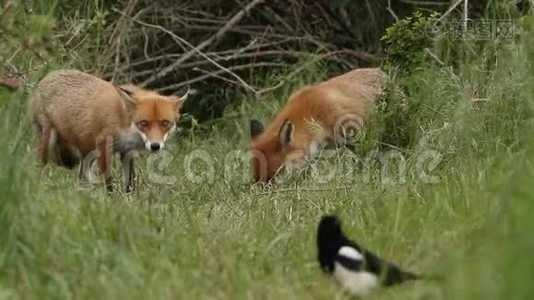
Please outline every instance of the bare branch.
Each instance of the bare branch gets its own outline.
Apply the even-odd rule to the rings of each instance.
[[[161,70],[141,83],[141,86],[146,86],[155,81],[159,78],[164,76],[173,71],[176,67],[184,62],[196,54],[200,54],[202,50],[210,45],[214,42],[221,38],[225,33],[237,23],[252,9],[257,5],[263,2],[265,0],[254,0],[249,3],[240,11],[231,18],[227,23],[208,39],[199,44],[191,50],[182,56],[174,62]],[[240,78],[236,78],[249,89],[253,91],[255,90],[247,84]],[[165,28],[160,26],[162,30]]]
[[[158,92],[164,92],[178,89],[180,87],[189,85],[193,83],[201,81],[211,77],[216,77],[221,74],[228,73],[226,70],[219,70],[185,81],[180,83],[174,84],[157,89]],[[230,71],[235,71],[253,68],[264,67],[285,67],[288,65],[283,63],[278,63],[261,62],[257,63],[253,63],[242,65],[234,66],[226,69]]]
[[[265,51],[261,51],[249,53],[245,53],[238,55],[219,56],[210,60],[204,60],[194,61],[187,63],[178,66],[179,69],[184,69],[202,66],[215,62],[235,60],[239,59],[248,58],[253,58],[271,56],[278,56],[297,57],[295,58],[306,56],[310,54],[306,52],[293,51],[287,50],[267,50]],[[145,70],[131,74],[132,77],[138,77],[145,76],[153,72],[152,70]],[[164,57],[166,58],[178,57],[181,55],[175,54]]]
[[[435,25],[439,23],[447,17],[462,1],[466,1],[464,0],[457,0],[453,5],[449,7],[445,13],[435,22]]]
[[[446,2],[426,1],[408,0],[400,0],[401,2],[409,4],[425,6],[446,6],[449,4]]]
[[[427,52],[427,54],[428,54],[442,66],[445,65],[443,61],[435,54],[430,50],[427,48],[425,48],[425,52]]]
[[[241,83],[243,87],[255,93],[257,92],[247,83],[240,77],[225,67],[221,65],[209,57],[207,55],[184,39],[178,36],[172,32],[159,25],[150,24],[145,22],[134,19],[134,22],[138,23],[145,26],[158,29],[164,32],[172,37],[175,41],[179,43],[184,44],[192,49],[192,50],[184,54],[177,59],[174,63],[158,72],[159,75],[165,70],[172,70],[168,67],[175,66],[171,69],[176,69],[185,61],[184,57],[188,58],[194,55],[196,51],[199,54],[207,60],[222,70],[228,73],[237,79]],[[144,82],[139,85],[146,86],[146,82],[147,82],[152,78],[157,77],[157,73],[156,75],[150,77]],[[176,64],[177,60],[182,62],[180,64]],[[188,57],[187,57],[190,52],[192,54]]]
[[[219,79],[235,85],[239,87],[240,83],[234,80],[229,79],[221,75],[205,70],[199,68],[195,68],[192,70],[198,71],[206,75],[208,75],[211,77],[217,78]]]
[[[340,48],[331,43],[319,41],[309,34],[304,35],[295,37],[288,34],[274,33],[264,33],[264,36],[270,38],[291,39],[298,42],[306,42],[310,44],[326,50],[332,50]],[[262,33],[257,31],[246,29],[242,27],[235,27],[228,30],[229,32],[238,33],[245,35],[250,36],[262,35]],[[372,62],[377,60],[377,56],[372,54],[361,51],[355,51],[361,54],[358,58],[364,61],[368,62]],[[217,30],[217,27],[211,26],[195,26],[191,29],[202,30]]]
[[[464,16],[464,25],[463,23],[464,28],[464,32],[467,32],[467,28],[468,24],[467,25],[468,19],[468,0],[464,0],[464,6],[463,10]]]
[[[133,62],[127,65],[123,66],[118,69],[119,72],[123,72],[134,67],[139,66],[145,64],[152,63],[156,62],[160,60],[172,58],[178,58],[183,54],[163,54],[157,56],[151,57],[147,57],[144,59]],[[286,43],[295,41],[299,38],[289,38],[274,42],[264,43],[260,44],[256,43],[250,46],[245,46],[247,47],[247,51],[252,50],[257,50],[269,47],[272,47]],[[235,53],[237,51],[234,49],[229,49],[231,50],[226,50],[214,52],[206,52],[205,54],[209,56],[213,56],[217,58],[226,55],[230,55]],[[180,68],[184,68],[188,64],[180,65]],[[227,59],[230,56],[226,56]]]
[[[395,12],[392,10],[391,5],[391,0],[388,0],[388,4],[386,8],[388,12],[392,15],[395,20],[395,21],[399,21],[399,19]]]

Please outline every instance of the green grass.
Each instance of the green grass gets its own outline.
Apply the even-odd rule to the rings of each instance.
[[[248,166],[236,164],[230,173],[224,171],[225,158],[229,152],[243,153],[248,150],[248,122],[252,117],[268,121],[296,87],[324,78],[325,69],[315,65],[303,76],[262,100],[251,100],[244,96],[241,104],[228,108],[223,119],[208,122],[203,129],[183,132],[175,137],[168,150],[173,159],[157,174],[170,176],[171,183],[159,183],[148,175],[156,166],[147,163],[145,153],[138,164],[141,180],[138,192],[127,196],[118,191],[107,196],[102,185],[82,187],[77,182],[76,173],[53,166],[41,167],[37,161],[26,111],[27,93],[0,91],[0,299],[206,299],[308,299],[347,299],[332,279],[321,274],[316,260],[315,231],[320,217],[327,213],[339,213],[349,235],[374,251],[410,270],[439,277],[377,291],[370,299],[526,299],[534,296],[533,279],[534,188],[530,185],[534,176],[533,110],[534,106],[533,67],[526,63],[534,59],[531,34],[525,33],[522,39],[501,50],[494,70],[487,74],[480,70],[484,62],[473,58],[456,69],[429,67],[407,81],[411,105],[400,125],[392,121],[381,137],[388,141],[401,131],[410,139],[398,152],[407,160],[404,181],[387,181],[387,174],[398,175],[398,168],[384,169],[378,158],[366,167],[354,157],[367,158],[377,149],[379,158],[393,149],[370,144],[353,154],[341,150],[333,157],[320,159],[308,176],[291,176],[271,187],[250,184]],[[439,153],[441,160],[429,174],[436,177],[436,183],[425,183],[417,163],[429,153]],[[194,155],[209,157],[214,167],[214,177],[195,182],[190,179],[206,170],[206,165],[196,159],[189,170],[185,164]],[[475,87],[484,91],[488,101],[474,106],[470,97]],[[326,182],[327,171],[338,172]],[[117,169],[116,182],[122,180]]]

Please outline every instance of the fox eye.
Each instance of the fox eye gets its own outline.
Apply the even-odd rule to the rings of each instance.
[[[162,120],[160,123],[163,128],[168,128],[170,125],[170,121],[166,120]]]
[[[138,127],[143,128],[141,129],[145,128],[148,128],[149,126],[149,122],[147,120],[143,120],[138,122]]]

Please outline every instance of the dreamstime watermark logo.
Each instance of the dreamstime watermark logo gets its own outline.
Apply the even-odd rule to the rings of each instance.
[[[123,178],[127,192],[133,190],[136,182],[134,160],[146,162],[141,175],[151,183],[167,185],[184,184],[209,185],[222,181],[228,183],[251,183],[254,177],[265,180],[272,179],[279,183],[303,176],[318,184],[327,184],[335,182],[354,183],[380,182],[385,185],[399,185],[415,180],[434,185],[439,179],[435,172],[444,157],[437,151],[428,148],[424,138],[416,150],[393,148],[386,151],[372,150],[361,156],[343,146],[351,143],[362,130],[365,122],[361,116],[354,114],[343,114],[333,123],[331,136],[318,122],[310,122],[309,130],[324,142],[312,142],[306,147],[297,148],[281,144],[276,153],[263,152],[258,149],[248,150],[236,149],[220,154],[215,155],[204,149],[196,149],[177,159],[175,155],[166,149],[148,155],[146,160],[138,160],[138,150],[129,150],[132,145],[110,137],[98,148],[106,151],[102,153],[98,150],[92,151],[81,160],[80,178],[91,183],[102,182],[95,173],[94,162],[97,162],[99,171],[104,175],[106,186],[110,188],[113,152],[120,152]]]
[[[151,155],[147,158],[146,163],[146,171],[149,181],[154,183],[172,185],[177,182],[177,178],[175,175],[167,173],[171,168],[171,167],[174,162],[174,157],[169,151],[163,150],[156,155]]]
[[[515,23],[511,20],[480,19],[455,20],[427,26],[426,31],[427,36],[435,37],[441,34],[446,34],[450,36],[452,40],[464,40],[468,39],[481,40],[493,40],[497,39],[506,40],[512,39],[516,30]]]
[[[304,160],[297,164],[291,164],[293,168],[281,167],[274,179],[276,183],[281,183],[294,177],[303,175],[319,185],[342,181],[346,183],[357,182],[367,183],[373,180],[385,185],[401,185],[407,183],[408,179],[420,181],[427,184],[435,184],[439,182],[439,177],[434,174],[444,157],[436,150],[425,150],[408,156],[403,152],[394,149],[386,151],[371,150],[365,157],[361,157],[351,151],[335,149],[324,149],[316,159],[308,161]],[[236,182],[243,183],[252,181],[252,158],[258,159],[251,151],[235,150],[227,152],[222,159],[202,149],[198,149],[186,154],[180,162],[171,151],[164,150],[147,156],[142,174],[150,183],[165,185],[186,184],[210,185],[221,179],[225,182]],[[101,182],[92,163],[98,160],[99,154],[95,151],[82,160],[85,180],[90,183],[96,184]],[[123,161],[123,171],[127,169],[137,155],[137,151],[130,151]],[[263,161],[257,166],[268,167],[267,161]],[[123,172],[126,181],[128,182],[128,172]],[[183,172],[176,172],[181,165]],[[267,160],[264,155],[259,159]]]
[[[394,149],[386,151],[373,150],[363,157],[361,157],[350,151],[346,151],[340,155],[339,151],[335,150],[330,150],[324,151],[319,159],[309,164],[309,177],[318,184],[327,184],[338,181],[346,183],[368,183],[372,181],[387,185],[401,185],[407,183],[408,179],[417,180],[427,184],[435,184],[439,182],[439,177],[433,174],[444,157],[438,151],[432,150],[426,150],[416,155],[411,155],[408,157],[402,152]]]
[[[337,150],[324,150],[319,158],[293,168],[281,168],[274,179],[277,184],[303,174],[307,178],[318,184],[327,184],[338,181],[367,183],[377,178],[381,184],[392,185],[405,184],[409,179],[418,180],[427,184],[435,184],[439,182],[439,178],[434,173],[444,157],[436,150],[425,150],[408,158],[401,151],[395,150],[383,151],[373,150],[364,157],[360,157],[352,152],[344,150],[342,154]],[[150,182],[158,184],[205,184],[210,185],[221,179],[225,182],[252,182],[252,167],[250,162],[253,157],[251,151],[234,150],[227,153],[222,160],[215,157],[205,150],[199,149],[191,152],[184,157],[182,161],[178,161],[171,152],[166,151],[157,155],[150,156],[146,162],[146,173]],[[180,175],[170,172],[181,164],[183,171]],[[265,161],[261,166],[268,166]]]

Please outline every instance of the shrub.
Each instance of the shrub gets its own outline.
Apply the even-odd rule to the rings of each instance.
[[[425,48],[432,46],[432,28],[437,19],[438,13],[434,13],[425,17],[421,11],[416,11],[413,15],[398,21],[390,27],[386,29],[386,33],[381,39],[385,45],[386,60],[385,64],[385,68],[389,70],[394,68],[399,70],[400,74],[407,74],[423,65],[426,61]]]

